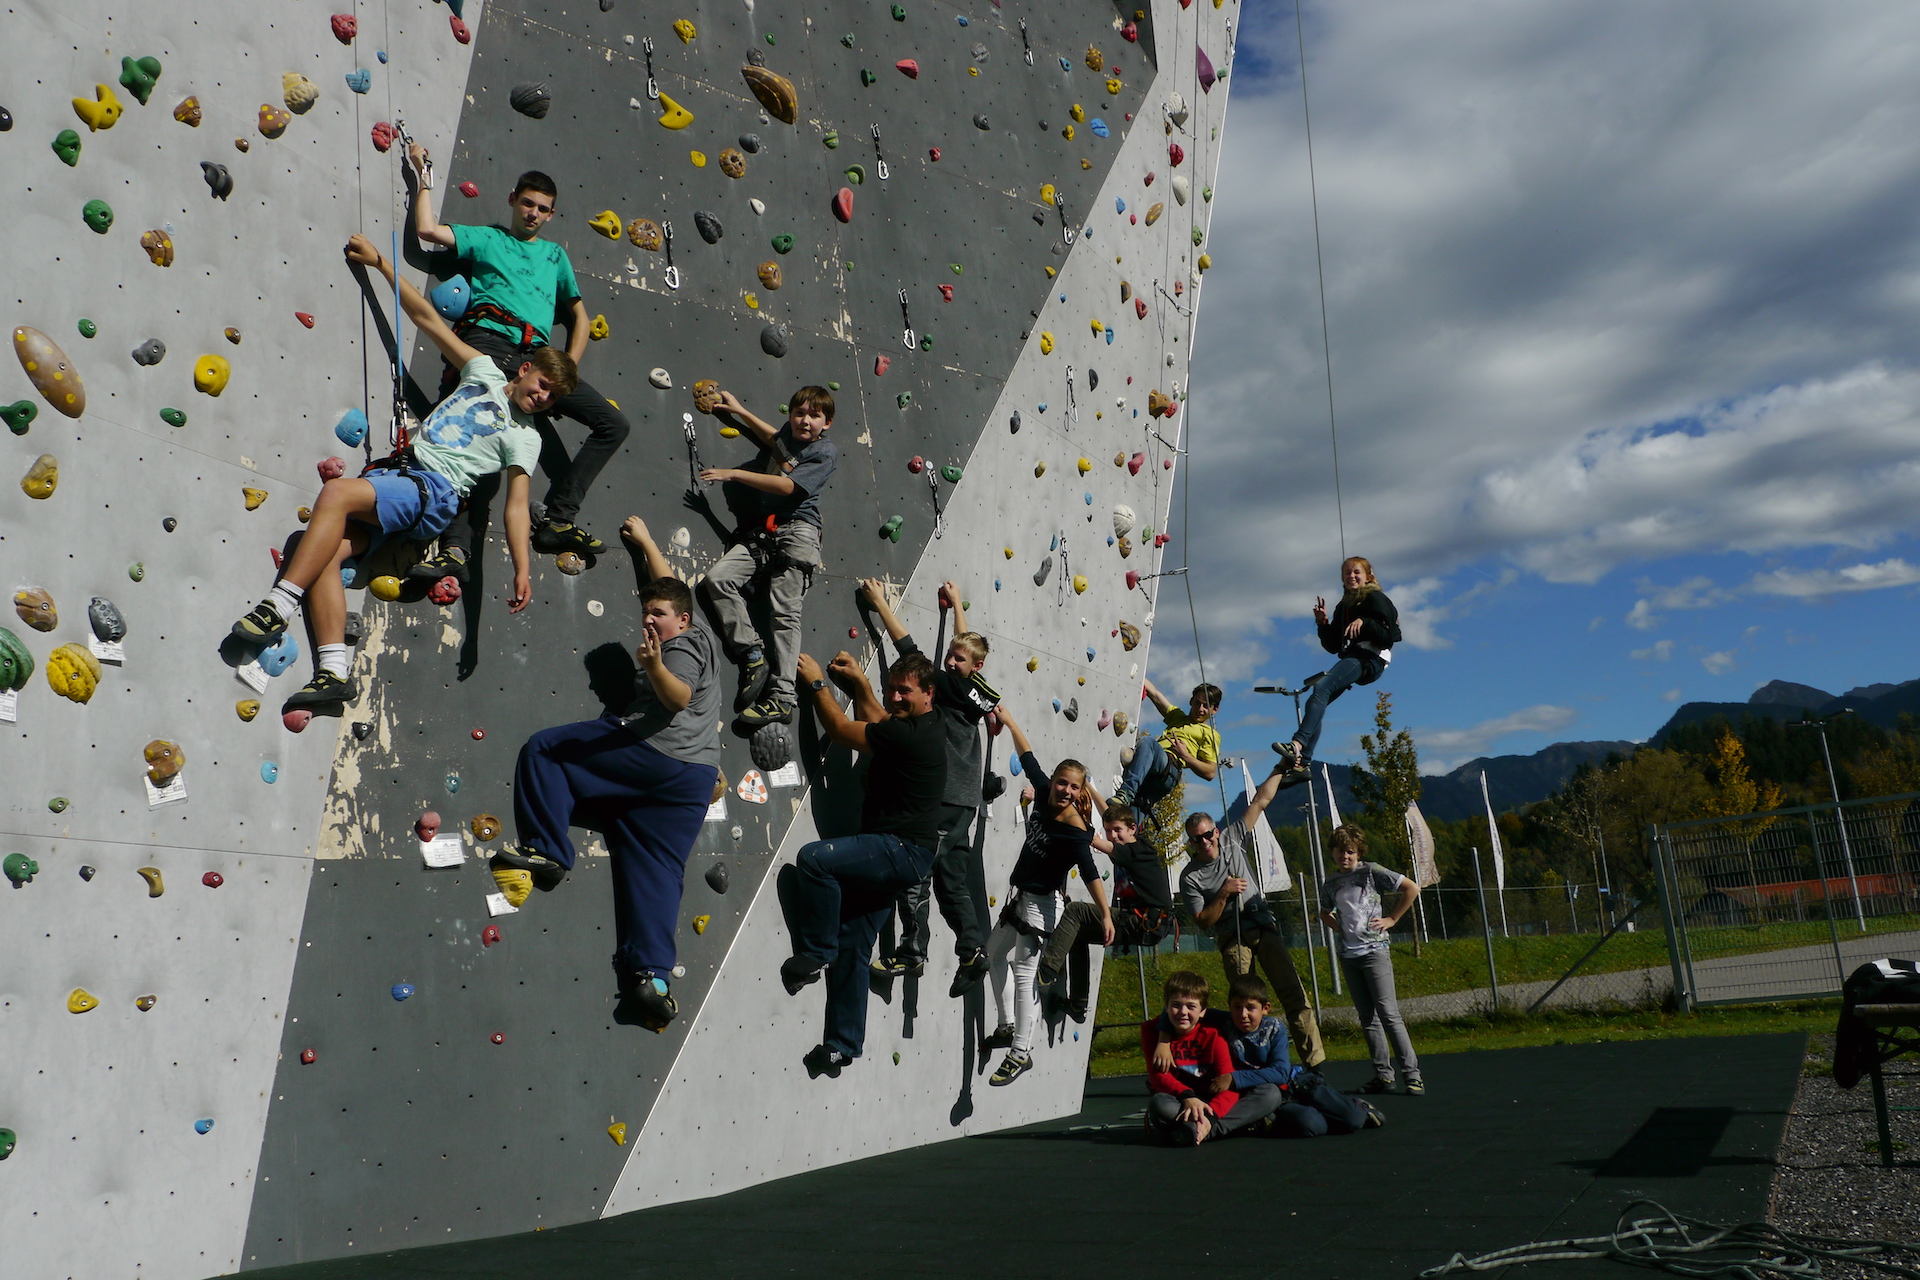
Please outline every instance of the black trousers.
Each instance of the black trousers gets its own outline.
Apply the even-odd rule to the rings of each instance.
[[[585,496],[602,469],[619,450],[631,431],[629,420],[583,379],[573,392],[555,402],[549,413],[535,419],[542,439],[540,466],[550,480],[545,500],[547,520],[569,524],[575,519]],[[442,551],[459,546],[470,562],[476,559],[490,520],[492,502],[499,491],[500,477],[497,472],[478,481],[468,497],[465,509],[457,515],[440,538]],[[510,379],[517,373],[525,353],[513,340],[490,329],[478,328],[466,335],[467,343],[492,358]],[[576,454],[569,455],[550,418],[565,417],[587,427],[589,435]]]
[[[930,944],[929,897],[937,899],[943,918],[955,934],[955,954],[963,959],[985,946],[985,935],[970,887],[980,858],[973,838],[977,809],[943,803],[932,873],[928,878],[904,890],[896,901],[900,933],[894,952],[896,958],[912,962],[925,961]]]
[[[1100,916],[1098,908],[1089,902],[1074,902],[1065,907],[1042,955],[1041,968],[1043,973],[1056,973],[1065,968],[1069,970],[1068,999],[1083,1004],[1090,996],[1090,947],[1099,944],[1098,925]],[[1115,933],[1113,945],[1156,946],[1172,928],[1173,918],[1170,914],[1156,911],[1143,916],[1127,909],[1119,909],[1112,912]]]

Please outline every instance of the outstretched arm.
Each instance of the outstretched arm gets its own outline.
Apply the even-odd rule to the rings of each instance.
[[[816,716],[829,740],[853,750],[865,752],[869,750],[866,733],[867,724],[849,719],[839,706],[832,693],[831,688],[824,685],[817,690],[809,690]],[[814,682],[823,680],[824,676],[818,664],[809,654],[801,653],[797,663],[797,673],[801,683],[810,687]]]
[[[762,446],[769,444],[777,434],[778,428],[770,424],[747,409],[734,393],[723,389],[717,393],[716,412],[723,412],[744,428]]]
[[[1143,678],[1142,683],[1143,693],[1163,714],[1174,709],[1174,704],[1158,690],[1156,686],[1149,680]]]
[[[1282,763],[1276,763],[1273,769],[1250,796],[1244,820],[1250,827],[1263,813],[1277,795],[1284,770]]]
[[[863,723],[878,724],[890,718],[878,699],[859,664],[850,653],[842,649],[831,662],[829,669],[835,679],[852,696],[855,718]]]
[[[627,518],[621,528],[621,537],[632,548],[642,555],[647,566],[649,578],[653,580],[674,577],[669,565],[642,518],[635,515]]]
[[[1017,755],[1024,756],[1031,754],[1031,746],[1023,731],[1002,703],[997,709],[997,714],[1003,727],[1010,735]]]
[[[416,143],[409,148],[408,159],[415,174],[413,204],[414,233],[421,241],[445,248],[452,248],[457,245],[453,228],[440,222],[431,207],[428,156],[427,150]]]
[[[405,278],[397,277],[393,264],[380,253],[365,236],[355,234],[349,241],[345,252],[350,262],[375,268],[391,284],[397,284],[403,310],[423,336],[427,337],[456,368],[461,368],[482,354],[463,341],[446,324],[428,301]]]
[[[968,631],[960,589],[950,580],[942,583],[939,589],[939,595],[952,609],[954,616],[954,631],[956,635]]]
[[[905,638],[909,633],[899,620],[887,602],[885,588],[877,578],[861,579],[858,594],[859,598],[870,607],[879,618],[893,641],[897,642]]]

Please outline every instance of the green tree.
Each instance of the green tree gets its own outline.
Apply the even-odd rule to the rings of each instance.
[[[1410,876],[1413,871],[1405,824],[1406,811],[1421,795],[1417,753],[1413,737],[1407,729],[1394,730],[1390,693],[1382,692],[1377,697],[1374,721],[1377,733],[1362,736],[1359,743],[1366,758],[1366,767],[1354,765],[1349,788],[1361,807],[1374,840],[1395,854],[1395,862]]]

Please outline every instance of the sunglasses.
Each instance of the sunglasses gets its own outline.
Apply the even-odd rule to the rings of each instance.
[[[1215,828],[1195,835],[1195,839],[1201,841],[1210,841],[1218,838],[1219,831]]]

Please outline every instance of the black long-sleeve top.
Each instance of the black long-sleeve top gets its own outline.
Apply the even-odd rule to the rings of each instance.
[[[1369,656],[1389,661],[1391,647],[1402,639],[1397,609],[1384,592],[1376,589],[1363,594],[1353,601],[1344,596],[1332,612],[1330,622],[1318,625],[1318,636],[1324,650],[1337,656]],[[1358,640],[1348,642],[1345,633],[1349,624],[1357,618],[1363,622]]]
[[[1041,811],[1050,774],[1029,751],[1021,755],[1022,768],[1033,783],[1036,793],[1034,810],[1028,819],[1023,846],[1009,879],[1014,888],[1038,894],[1058,892],[1064,888],[1069,869],[1077,866],[1084,881],[1090,885],[1100,878],[1091,850],[1092,831],[1046,817]]]

